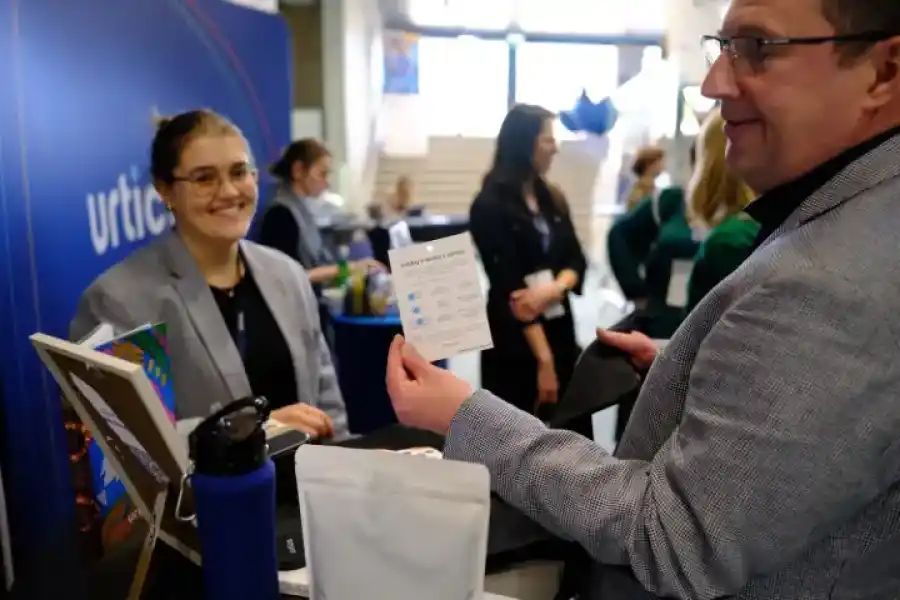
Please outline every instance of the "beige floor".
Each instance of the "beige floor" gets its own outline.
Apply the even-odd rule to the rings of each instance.
[[[606,259],[605,240],[610,221],[610,217],[595,217],[592,229],[592,242],[588,252],[592,264],[585,281],[585,294],[580,297],[573,297],[573,311],[575,319],[577,336],[580,344],[585,347],[594,337],[595,328],[609,326],[626,314],[626,303],[610,273]],[[615,424],[616,408],[611,408],[594,416],[594,428],[595,440],[609,450],[613,448],[613,435]],[[457,375],[476,386],[480,379],[478,353],[471,353],[452,358],[449,366]]]

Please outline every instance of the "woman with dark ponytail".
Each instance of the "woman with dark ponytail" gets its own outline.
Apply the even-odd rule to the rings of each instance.
[[[306,269],[312,284],[328,284],[338,276],[337,258],[324,240],[318,228],[314,203],[328,189],[328,179],[332,169],[332,158],[327,148],[318,140],[307,138],[291,143],[281,157],[268,171],[280,181],[279,189],[263,217],[259,233],[259,243],[278,249],[297,261]],[[381,268],[380,262],[370,259],[358,262],[357,266],[363,268]]]

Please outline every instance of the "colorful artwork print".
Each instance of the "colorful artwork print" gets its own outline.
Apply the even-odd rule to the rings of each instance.
[[[419,63],[418,46],[419,36],[408,32],[396,31],[385,31],[383,35],[383,71],[384,75],[383,84],[383,93],[388,94],[414,95],[419,93]]]
[[[97,351],[143,366],[146,374],[158,395],[171,422],[175,423],[175,402],[171,376],[170,360],[167,350],[166,324],[157,324],[139,329],[111,342],[95,347]],[[94,495],[102,522],[109,517],[111,509],[126,497],[124,486],[118,476],[113,470],[96,441],[92,441],[88,450],[92,474]]]
[[[130,362],[142,364],[149,379],[162,402],[171,423],[175,423],[175,412],[174,397],[170,380],[170,361],[167,351],[166,328],[164,324],[160,324],[136,331],[124,338],[115,340],[109,344],[98,347],[97,350]]]

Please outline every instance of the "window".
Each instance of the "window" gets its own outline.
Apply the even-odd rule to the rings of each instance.
[[[537,104],[555,112],[571,110],[584,89],[592,100],[598,101],[608,96],[616,89],[618,81],[618,50],[615,46],[527,42],[518,47],[516,82],[516,102]],[[577,135],[570,132],[557,121],[557,135],[562,139],[573,139]]]
[[[508,108],[509,50],[505,41],[483,40],[469,36],[456,38],[434,38],[424,37],[419,40],[419,95],[426,134],[432,136],[448,136],[495,137]]]
[[[523,31],[572,35],[598,35],[602,34],[619,35],[629,32],[660,33],[665,29],[665,0],[633,0],[629,2],[588,0],[519,0],[516,12],[516,21]]]
[[[508,28],[513,16],[513,0],[410,0],[408,11],[410,19],[415,25],[422,27],[436,27],[459,28],[485,31],[489,30],[500,31]]]
[[[677,123],[677,102],[679,85],[677,67],[662,58],[662,51],[657,45],[644,48],[640,72],[616,91],[613,99],[618,109],[623,130],[630,130],[627,137],[639,145],[655,142],[660,139],[674,137]]]
[[[705,120],[710,111],[715,107],[716,101],[703,97],[699,86],[685,86],[682,91],[684,101],[680,129],[681,134],[687,136],[695,136],[699,134],[701,121]]]

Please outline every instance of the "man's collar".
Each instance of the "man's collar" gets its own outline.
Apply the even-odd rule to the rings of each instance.
[[[850,148],[794,180],[781,185],[762,195],[747,207],[746,212],[762,226],[755,245],[758,246],[786,221],[791,214],[807,199],[852,163],[900,133],[900,125],[875,136],[857,145]]]

